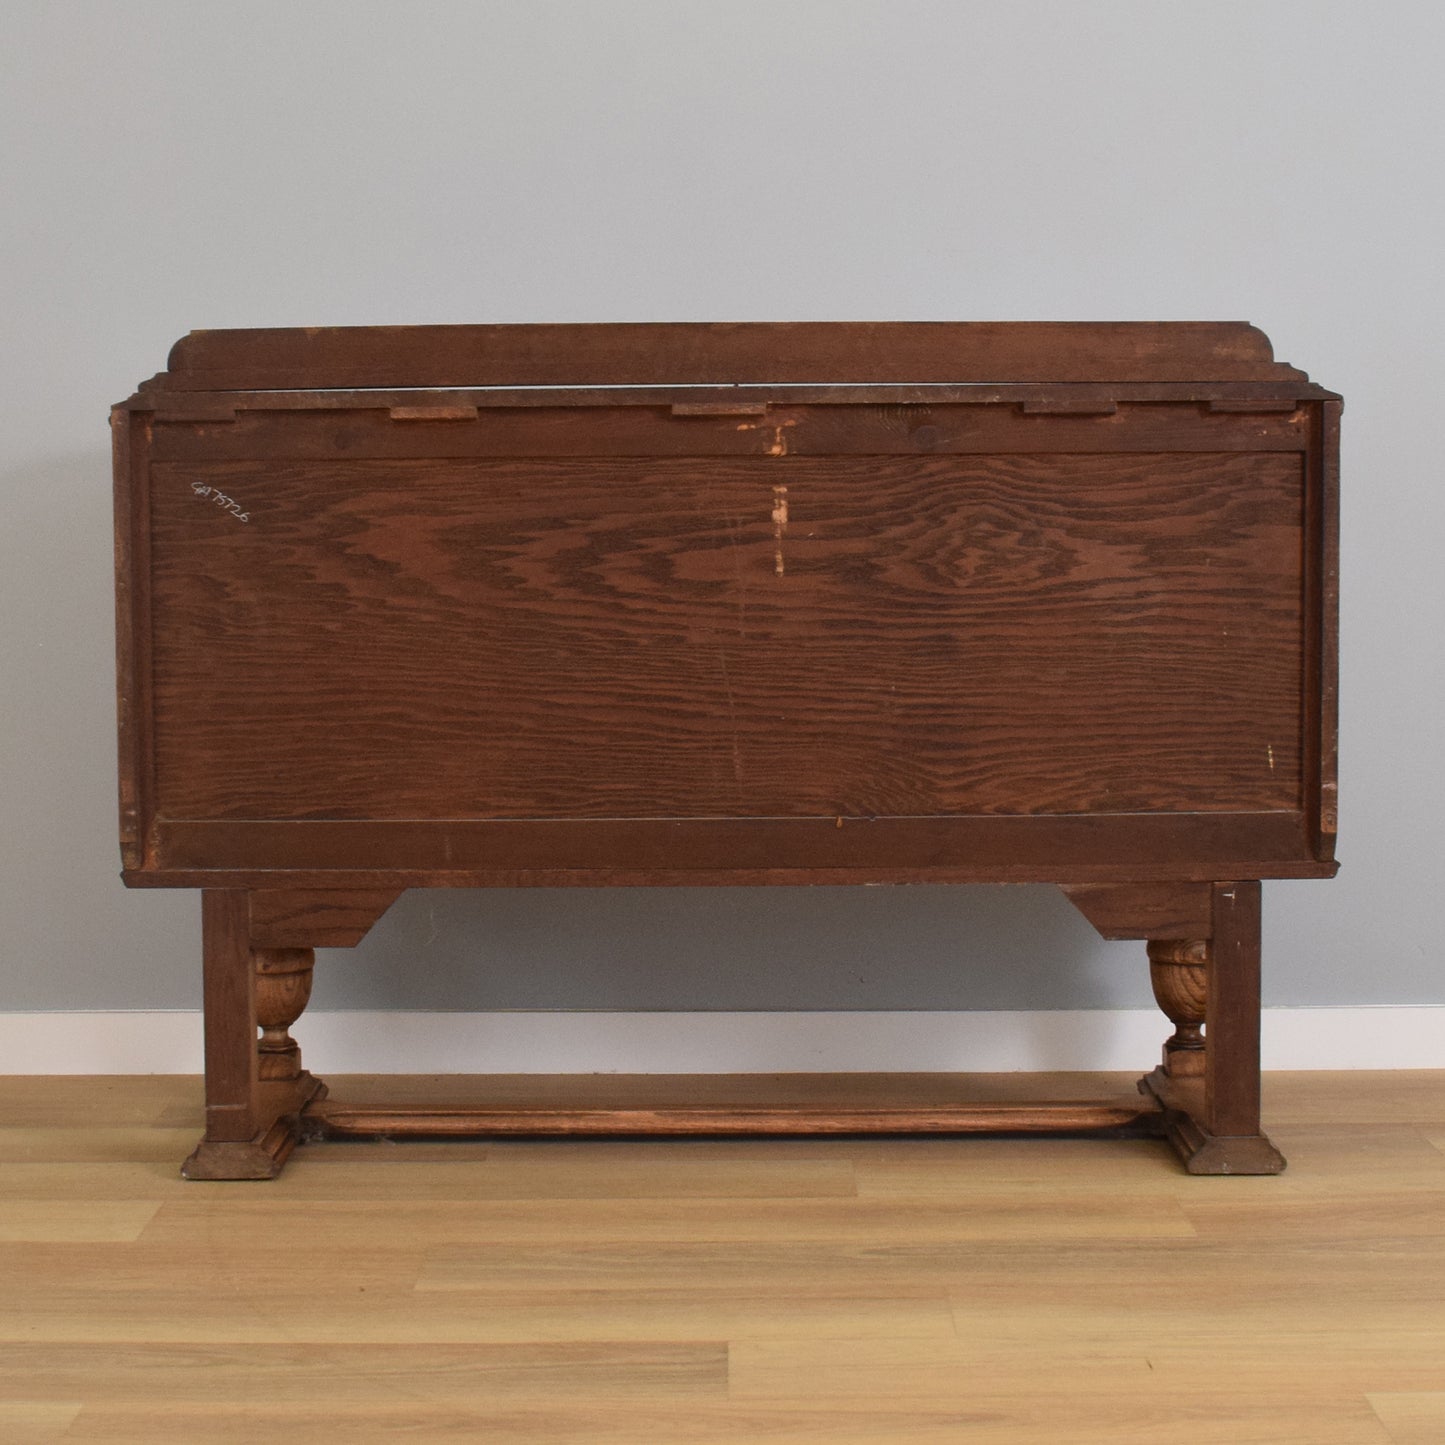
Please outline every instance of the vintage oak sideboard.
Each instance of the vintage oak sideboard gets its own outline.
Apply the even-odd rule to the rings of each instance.
[[[177,342],[166,370],[114,409],[118,585],[121,838],[127,884],[202,889],[207,1132],[184,1168],[190,1178],[272,1177],[300,1137],[344,1134],[1110,1130],[1167,1135],[1194,1173],[1266,1173],[1284,1166],[1259,1119],[1259,880],[1335,873],[1336,488],[1340,399],[1273,357],[1267,338],[1244,323],[467,326],[199,331]],[[304,1069],[289,1030],[307,1003],[314,948],[355,945],[402,890],[425,886],[1052,882],[1105,937],[1146,939],[1155,993],[1175,1030],[1132,1098],[1005,1107],[967,1098],[962,1075],[932,1103],[538,1107],[342,1103]]]

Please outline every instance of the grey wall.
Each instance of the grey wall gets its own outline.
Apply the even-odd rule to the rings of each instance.
[[[161,365],[170,341],[191,327],[402,322],[703,319],[1251,319],[1271,333],[1278,353],[1346,395],[1342,878],[1267,887],[1267,999],[1276,1004],[1445,1001],[1433,843],[1442,808],[1437,719],[1442,709],[1439,437],[1443,11],[1431,3],[882,0],[597,0],[593,3],[66,3],[8,0],[0,58],[0,279],[5,300],[0,478],[0,670],[4,733],[0,1009],[189,1007],[199,1002],[195,895],[123,891],[114,842],[107,405]],[[1104,1007],[1146,999],[1139,946],[1100,944],[1050,889],[409,894],[355,955],[327,959],[317,1002],[344,1006]]]

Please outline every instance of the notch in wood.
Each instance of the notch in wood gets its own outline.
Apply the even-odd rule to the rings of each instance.
[[[1212,399],[1207,404],[1207,408],[1210,413],[1240,413],[1244,414],[1257,413],[1287,413],[1295,411],[1300,404],[1297,398],[1290,397],[1279,398],[1254,398]]]
[[[678,417],[704,417],[757,416],[766,414],[769,404],[765,402],[724,402],[680,402],[672,404],[671,415]]]
[[[1111,395],[1094,390],[1070,388],[1071,389],[1046,392],[1019,403],[1019,410],[1025,415],[1112,415],[1118,412],[1118,400]]]
[[[396,406],[389,409],[390,419],[394,421],[434,421],[465,422],[477,420],[479,414],[476,405],[454,404],[435,404],[437,405]]]
[[[154,410],[154,419],[158,422],[196,423],[233,423],[237,421],[237,404],[233,398],[183,394],[179,396],[166,396],[159,400]]]

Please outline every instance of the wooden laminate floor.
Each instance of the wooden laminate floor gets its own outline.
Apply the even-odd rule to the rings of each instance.
[[[673,1442],[974,1442],[1437,1445],[1445,1441],[1445,1073],[1283,1074],[1266,1081],[1266,1125],[1291,1162],[1280,1178],[1191,1178],[1156,1141],[963,1138],[335,1143],[305,1147],[270,1184],[185,1184],[176,1173],[200,1126],[198,1081],[178,1078],[0,1079],[0,1441],[360,1444],[383,1440],[669,1445]],[[993,1081],[1035,1096],[1077,1088],[1079,1079]]]

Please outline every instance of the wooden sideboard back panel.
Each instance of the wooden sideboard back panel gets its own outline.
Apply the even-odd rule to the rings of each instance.
[[[158,464],[152,478],[156,800],[161,816],[177,818],[740,818],[1298,810],[1300,806],[1300,461],[1290,454],[1146,455],[652,460]],[[194,490],[201,485],[244,503],[245,524]]]
[[[860,879],[903,867],[940,877],[1090,878],[1103,868],[1207,877],[1331,872],[1332,696],[1332,397],[1261,354],[1252,328],[1190,328],[1142,327],[1130,371],[1126,329],[1071,327],[1053,372],[1037,348],[1047,329],[887,327],[915,374],[887,385],[857,369],[880,328],[469,328],[196,334],[173,353],[173,370],[117,410],[124,806],[133,881],[186,881],[250,868],[447,873],[585,870],[851,870]],[[725,368],[756,360],[770,386],[702,387]],[[518,354],[468,366],[462,354],[502,335]],[[576,381],[571,390],[481,390],[509,369],[512,382]],[[940,382],[951,334],[967,377]],[[595,389],[610,364],[633,390]]]

